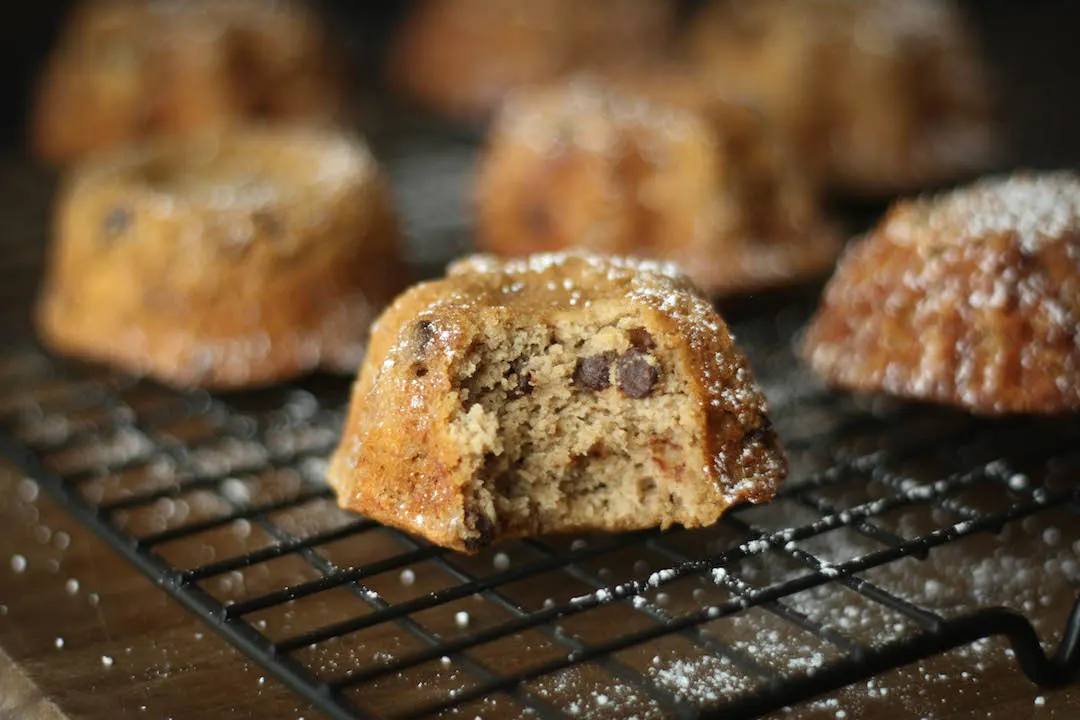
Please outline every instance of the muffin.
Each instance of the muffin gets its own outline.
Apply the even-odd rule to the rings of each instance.
[[[303,3],[247,0],[85,0],[75,10],[42,76],[31,123],[32,143],[38,155],[51,162],[64,163],[151,136],[188,136],[195,132],[219,130],[252,121],[328,123],[338,116],[343,95],[340,71],[327,48],[327,37],[319,21]]]
[[[594,251],[675,261],[708,293],[722,295],[788,284],[827,273],[840,250],[841,236],[822,218],[815,186],[778,134],[754,110],[724,101],[704,89],[690,76],[667,70],[623,76],[589,75],[515,92],[505,104],[491,130],[479,166],[475,190],[478,243],[482,249],[507,257],[580,246]]]
[[[669,0],[533,0],[524,3],[511,0],[425,0],[412,9],[391,48],[388,64],[389,83],[421,107],[459,121],[476,122],[488,117],[511,88],[543,81],[583,68],[636,66],[662,55],[670,35],[674,8]]]
[[[384,182],[364,145],[347,136],[316,129],[252,129],[196,140],[160,140],[110,158],[88,162],[72,172],[56,204],[55,235],[38,310],[38,326],[44,343],[61,353],[102,361],[176,385],[239,388],[285,380],[319,367],[353,373],[362,359],[369,322],[406,283],[395,223]]]
[[[343,507],[457,550],[472,551],[507,538],[576,531],[622,531],[679,524],[689,527],[710,525],[733,503],[768,501],[787,468],[767,415],[766,402],[722,319],[686,277],[670,266],[574,252],[506,261],[479,255],[451,265],[446,278],[417,285],[398,298],[376,323],[369,353],[356,384],[344,433],[327,475]]]
[[[1080,178],[1070,172],[988,179],[947,194],[898,203],[875,229],[846,252],[807,331],[802,352],[812,368],[834,386],[861,392],[882,392],[918,400],[957,406],[977,414],[1060,413],[1080,410]]]
[[[995,152],[990,85],[967,24],[960,10],[949,0],[799,0],[732,0],[707,4],[695,20],[686,43],[691,61],[718,86],[761,104],[768,116],[789,134],[825,183],[841,191],[866,195],[888,194],[940,183],[977,172],[993,162]]]

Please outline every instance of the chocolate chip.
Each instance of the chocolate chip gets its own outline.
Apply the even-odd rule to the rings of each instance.
[[[492,520],[480,511],[471,508],[466,510],[465,521],[466,527],[473,530],[474,534],[466,537],[463,542],[468,550],[477,550],[490,544],[495,534],[495,528]]]
[[[524,358],[518,358],[511,362],[509,375],[516,375],[516,386],[510,389],[508,396],[511,399],[516,399],[532,393],[533,389],[531,373],[524,372],[527,362]]]
[[[573,384],[592,390],[601,390],[610,386],[610,367],[616,355],[611,351],[579,359],[576,364],[573,376]]]
[[[102,229],[106,238],[113,239],[123,234],[129,227],[132,221],[131,212],[124,207],[116,206],[106,216],[103,222]]]
[[[653,338],[649,332],[644,328],[634,328],[628,331],[629,340],[632,346],[639,350],[649,350],[655,347],[655,343]]]
[[[772,432],[772,420],[767,416],[761,416],[759,427],[750,430],[747,434],[751,441],[758,442],[765,442],[771,440]]]
[[[642,398],[648,396],[659,377],[659,369],[649,362],[651,355],[632,348],[621,355],[618,362],[618,387],[627,397]]]
[[[422,357],[426,356],[434,339],[435,332],[433,322],[426,320],[420,320],[415,325],[413,329],[413,340],[417,356]]]
[[[261,209],[252,213],[251,219],[256,228],[268,237],[274,239],[280,238],[284,233],[284,224],[280,217],[273,211],[268,209]]]
[[[525,215],[525,220],[526,226],[529,232],[535,235],[546,236],[550,234],[552,225],[550,213],[545,206],[537,202],[529,205]]]

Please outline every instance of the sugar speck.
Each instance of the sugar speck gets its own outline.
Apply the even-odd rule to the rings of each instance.
[[[39,487],[36,481],[29,478],[25,478],[19,482],[17,489],[17,493],[20,500],[27,503],[33,503],[37,499],[39,492]]]
[[[1045,697],[1040,695],[1041,696],[1036,697],[1034,701],[1034,705],[1041,707],[1045,705],[1046,701]]]
[[[68,595],[77,595],[80,586],[78,580],[72,578],[67,580],[65,584],[65,589]]]
[[[508,554],[504,552],[498,552],[493,559],[493,565],[496,570],[503,571],[509,569],[511,563]]]
[[[61,637],[57,637],[55,640],[55,646],[57,649],[61,649],[64,647],[65,643],[64,639]]]
[[[464,611],[460,611],[455,614],[455,625],[462,630],[470,626],[470,616],[468,612]]]
[[[103,655],[101,659],[102,665],[106,668],[110,668],[114,665],[114,660],[111,656]]]
[[[56,549],[61,550],[66,550],[70,545],[70,537],[66,532],[58,531],[53,537],[53,544]]]
[[[90,605],[96,607],[99,603],[100,599],[98,593],[90,593],[87,598]]]
[[[400,581],[402,585],[407,587],[413,585],[415,581],[415,574],[413,570],[407,568],[402,570],[399,576]]]
[[[250,489],[246,483],[236,478],[228,478],[222,482],[220,489],[222,494],[229,500],[235,504],[240,505],[247,505],[251,500],[251,494]]]
[[[22,554],[14,554],[11,558],[11,568],[16,573],[23,573],[27,567],[27,560]]]

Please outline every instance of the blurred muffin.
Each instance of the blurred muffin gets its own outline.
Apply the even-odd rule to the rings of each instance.
[[[493,111],[508,91],[521,85],[542,82],[578,69],[632,65],[657,57],[664,51],[672,27],[674,7],[669,0],[534,0],[426,0],[413,9],[392,46],[388,63],[389,83],[425,109],[460,120],[479,121]]]
[[[761,104],[770,118],[791,134],[825,181],[844,192],[872,195],[918,188],[954,179],[985,168],[993,159],[992,105],[985,71],[962,13],[948,0],[731,0],[710,3],[697,16],[688,39],[688,52],[695,65],[725,91],[743,95]]]
[[[898,203],[875,230],[845,253],[805,337],[804,354],[812,368],[837,387],[866,392],[882,391],[905,397],[959,406],[979,414],[1054,413],[1080,410],[1080,177],[1069,172],[990,179],[938,197]]]
[[[353,373],[362,359],[370,320],[407,283],[398,252],[396,225],[380,173],[365,147],[354,139],[325,129],[240,130],[211,140],[163,140],[82,165],[70,177],[56,207],[56,233],[38,311],[38,325],[45,343],[60,352],[113,363],[124,369],[149,374],[171,384],[233,388],[260,385],[290,378],[319,367]]]
[[[250,120],[326,122],[338,116],[343,93],[339,71],[329,54],[325,33],[319,21],[303,3],[242,0],[86,0],[75,10],[42,76],[32,120],[32,142],[37,154],[52,162],[62,163],[148,136],[185,136],[197,131],[218,130]]]
[[[713,294],[725,294],[790,283],[828,271],[840,249],[840,238],[820,216],[815,189],[781,141],[752,110],[718,100],[687,77],[666,70],[617,78],[581,77],[515,92],[504,105],[491,131],[479,167],[476,192],[478,242],[484,250],[511,256],[576,247],[615,254],[658,258],[677,262],[703,290]]]

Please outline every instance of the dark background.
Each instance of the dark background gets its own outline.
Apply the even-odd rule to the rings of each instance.
[[[1042,168],[1080,166],[1080,3],[1073,0],[969,0],[963,4],[978,31],[987,60],[998,81],[1002,114],[1011,151],[1006,165]],[[0,146],[6,149],[21,147],[28,101],[37,73],[71,3],[67,0],[31,0],[3,3],[0,14]],[[361,0],[356,2],[322,3],[333,19],[332,25],[356,61],[354,76],[358,93],[368,94],[378,83],[373,67],[380,43],[409,3],[401,0]]]

